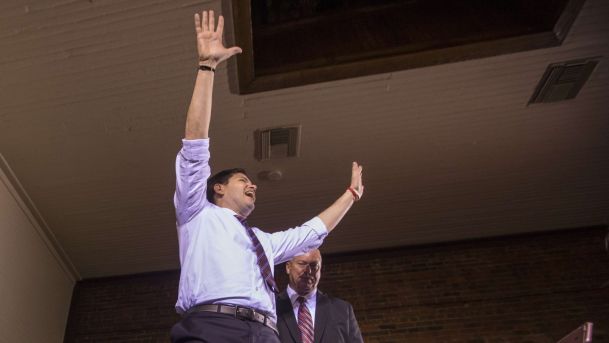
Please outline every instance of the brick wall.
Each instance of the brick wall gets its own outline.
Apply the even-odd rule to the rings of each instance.
[[[349,301],[353,304],[366,342],[454,342],[475,343],[510,342],[553,343],[586,320],[595,323],[595,343],[609,342],[609,286],[600,288],[609,282],[609,256],[604,249],[605,228],[591,228],[530,235],[498,238],[378,251],[324,256],[320,289]],[[178,271],[80,281],[75,288],[65,342],[168,342],[169,328],[180,318],[172,311],[177,292]],[[283,264],[276,269],[278,282],[283,288],[287,281]]]

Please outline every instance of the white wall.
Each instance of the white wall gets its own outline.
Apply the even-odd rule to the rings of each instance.
[[[39,342],[63,342],[64,335],[75,278],[60,257],[53,243],[54,239],[44,234],[44,232],[7,176],[0,167],[0,343]],[[4,161],[0,154],[0,163]]]

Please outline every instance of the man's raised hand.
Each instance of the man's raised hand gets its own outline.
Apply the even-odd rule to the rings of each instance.
[[[350,189],[353,189],[357,194],[356,200],[358,200],[363,196],[364,188],[362,181],[362,175],[363,167],[356,162],[352,162],[352,173]]]
[[[194,17],[195,19],[195,27],[197,35],[197,47],[199,58],[199,65],[203,65],[214,68],[223,61],[238,53],[242,52],[241,48],[235,46],[235,47],[228,48],[224,47],[222,40],[223,36],[224,21],[223,16],[219,15],[217,28],[216,29],[214,10],[204,11],[200,14],[196,13]]]

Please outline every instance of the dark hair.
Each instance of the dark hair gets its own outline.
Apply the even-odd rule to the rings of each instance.
[[[241,168],[234,168],[223,170],[217,173],[208,179],[207,182],[206,196],[208,201],[215,204],[215,200],[214,197],[215,193],[214,186],[216,184],[221,184],[226,185],[233,174],[241,173],[247,176],[247,174],[245,170]]]

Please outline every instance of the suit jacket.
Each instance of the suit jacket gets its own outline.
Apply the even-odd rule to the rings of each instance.
[[[317,295],[316,310],[314,328],[314,343],[341,343],[364,342],[351,305],[347,302],[338,298],[331,297],[319,291]],[[281,343],[302,343],[300,334],[291,302],[285,290],[276,297],[278,323],[277,324]]]

